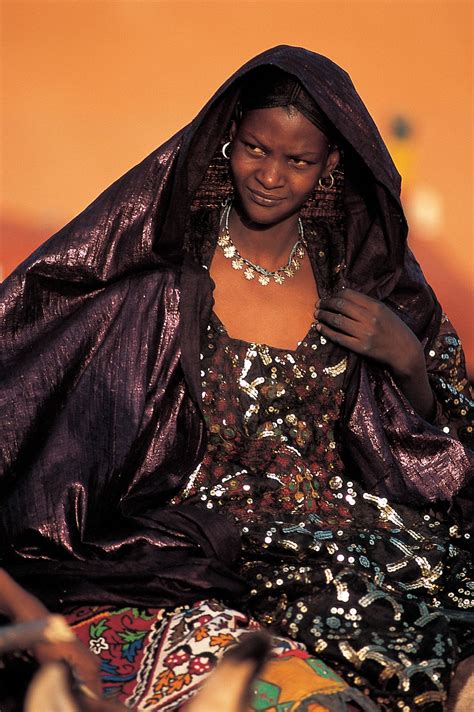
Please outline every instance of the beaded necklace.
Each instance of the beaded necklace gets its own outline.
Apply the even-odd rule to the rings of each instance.
[[[262,286],[266,286],[273,279],[276,284],[283,284],[286,278],[292,278],[301,266],[301,261],[305,255],[305,245],[303,224],[300,218],[298,218],[298,238],[291,250],[287,264],[273,271],[268,270],[261,266],[252,262],[241,255],[232,240],[230,235],[229,224],[229,217],[232,205],[234,199],[230,198],[226,201],[221,215],[219,236],[217,241],[223,252],[225,258],[232,260],[231,264],[234,270],[244,270],[243,273],[247,280],[252,280],[257,276],[258,281]]]

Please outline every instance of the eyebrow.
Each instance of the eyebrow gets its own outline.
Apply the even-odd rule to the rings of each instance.
[[[317,151],[306,150],[306,151],[297,152],[293,152],[288,154],[289,157],[297,158],[312,157],[318,158],[321,152]],[[264,150],[268,150],[268,146],[260,139],[254,134],[250,130],[244,129],[243,132],[246,137],[262,147]]]

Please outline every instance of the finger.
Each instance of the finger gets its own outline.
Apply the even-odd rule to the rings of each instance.
[[[360,340],[354,337],[335,330],[319,322],[316,327],[320,334],[334,343],[357,353],[362,354],[366,354],[366,348]]]
[[[339,331],[347,335],[357,337],[360,335],[361,323],[338,312],[322,310],[318,310],[316,317],[318,321]]]
[[[338,314],[355,321],[360,322],[364,319],[364,315],[367,313],[365,309],[359,305],[356,305],[350,302],[341,296],[342,297],[332,297],[321,301],[319,307],[315,312],[316,319],[322,319],[322,315],[327,313]]]
[[[380,302],[362,293],[349,289],[343,289],[345,290],[340,290],[329,297],[321,299],[317,307],[326,309],[329,308],[338,311],[344,311],[354,307],[362,309],[369,309]]]

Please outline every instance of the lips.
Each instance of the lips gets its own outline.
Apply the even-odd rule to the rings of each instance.
[[[284,198],[265,193],[248,188],[250,196],[253,201],[259,205],[268,207],[272,207],[277,205],[281,203],[284,199]]]

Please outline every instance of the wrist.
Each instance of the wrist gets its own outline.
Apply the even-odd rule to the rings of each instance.
[[[399,388],[413,407],[415,411],[425,419],[431,421],[436,413],[436,402],[430,384],[423,352],[421,347],[419,353],[404,359],[402,363],[397,364],[397,369],[392,371],[392,375],[395,382]]]
[[[426,367],[423,350],[421,344],[418,342],[413,348],[404,350],[397,358],[397,361],[390,367],[394,377],[398,381],[407,382],[415,378],[419,378],[421,374],[426,374]]]

